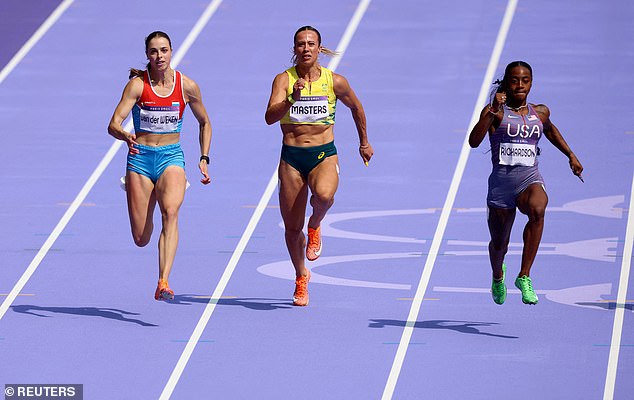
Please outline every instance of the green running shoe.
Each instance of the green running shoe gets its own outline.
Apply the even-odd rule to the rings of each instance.
[[[518,277],[515,281],[515,286],[521,291],[522,295],[522,302],[525,304],[533,304],[531,305],[537,304],[538,298],[534,291],[531,278],[525,275],[521,277]]]
[[[492,281],[491,291],[493,299],[495,303],[500,305],[504,303],[506,298],[507,293],[507,289],[504,281],[505,279],[506,266],[503,262],[502,266],[503,274],[502,279],[498,281],[494,278]]]

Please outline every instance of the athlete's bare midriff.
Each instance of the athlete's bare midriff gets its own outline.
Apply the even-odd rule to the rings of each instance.
[[[285,145],[299,147],[308,147],[317,146],[329,143],[334,140],[334,134],[333,125],[310,125],[288,124],[282,124],[281,127],[283,135],[283,142]]]
[[[142,132],[138,132],[136,135],[136,142],[142,145],[155,147],[159,146],[163,146],[178,143],[180,140],[180,133],[155,134]]]

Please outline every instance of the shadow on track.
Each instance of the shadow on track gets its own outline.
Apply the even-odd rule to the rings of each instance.
[[[485,332],[483,332],[475,327],[484,327],[498,325],[497,323],[460,321],[440,320],[431,320],[427,321],[417,321],[414,326],[415,328],[432,329],[442,329],[454,331],[461,333],[468,334],[482,335],[510,339],[518,339],[517,336],[502,335]],[[406,327],[406,321],[397,320],[375,319],[371,319],[369,326],[371,328],[382,328],[386,326],[391,326]]]
[[[216,301],[218,305],[229,306],[239,306],[258,311],[270,311],[280,309],[285,309],[294,308],[290,299],[251,298],[222,298]],[[172,304],[189,305],[194,303],[205,304],[209,303],[211,297],[207,296],[193,295],[186,294],[184,295],[175,295],[174,299],[168,302]]]
[[[10,307],[14,312],[47,318],[52,316],[48,315],[44,315],[44,313],[63,314],[98,317],[115,320],[123,322],[128,322],[137,324],[141,326],[150,327],[156,327],[157,325],[145,322],[139,319],[127,318],[127,316],[135,316],[140,314],[112,308],[84,307],[45,307],[33,305],[16,305]]]

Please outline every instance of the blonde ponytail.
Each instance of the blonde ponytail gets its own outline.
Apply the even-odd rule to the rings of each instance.
[[[324,53],[322,54],[332,57],[337,56],[341,53],[338,52],[322,46],[320,50],[320,53]]]

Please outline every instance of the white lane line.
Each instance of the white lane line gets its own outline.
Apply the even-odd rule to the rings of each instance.
[[[223,0],[213,0],[207,7],[181,45],[179,49],[172,59],[171,63],[174,69],[179,64],[208,22],[217,10]]]
[[[82,203],[91,189],[114,156],[119,146],[115,143],[110,148],[106,154],[82,188],[77,196],[68,208],[45,242],[18,281],[0,306],[0,321],[15,299],[26,284],[52,246]]]
[[[518,0],[509,0],[497,37],[472,115],[468,130],[464,140],[460,155],[441,214],[437,228],[432,241],[424,267],[408,317],[382,397],[384,400],[392,398],[418,316],[429,282],[434,265],[459,186],[470,152],[468,141],[469,132],[478,120],[481,111],[485,104],[486,98],[497,67],[516,8]]]
[[[72,4],[74,0],[64,0],[42,24],[31,37],[12,58],[9,62],[0,72],[0,85],[5,79],[9,75],[28,53],[46,33],[57,21],[68,7]]]
[[[159,399],[166,400],[170,398],[195,348],[215,309],[217,303],[221,297],[255,229],[275,190],[278,180],[277,170],[279,166],[276,166],[264,192],[244,232],[209,301],[182,353]],[[339,55],[331,59],[328,68],[334,71],[337,66],[369,4],[371,0],[362,0],[358,5],[336,49]]]
[[[72,4],[74,0],[64,0],[42,24],[31,37],[0,72],[0,85],[20,62],[37,43],[56,22],[68,7]],[[0,306],[0,321],[9,307],[18,295],[32,274],[48,251],[63,228],[59,229],[60,224],[58,224],[26,270]],[[60,222],[67,218],[68,210]],[[74,207],[73,214],[81,202]],[[50,237],[56,235],[52,241]],[[67,221],[62,225],[66,226]]]
[[[337,55],[332,58],[327,68],[334,71],[338,66],[354,34],[370,3],[370,0],[362,0],[358,5],[336,49]]]
[[[0,306],[0,321],[8,309],[35,271],[54,243],[65,228],[68,223],[85,199],[92,188],[109,164],[123,143],[122,141],[115,140],[64,214],[43,245],[4,301]],[[172,66],[175,68],[188,50],[202,29],[218,7],[222,0],[214,0],[207,8],[184,41],[182,47],[177,51],[172,60]],[[132,123],[130,120],[123,129],[130,131],[132,128]]]
[[[161,394],[160,399],[165,400],[170,398],[194,350],[216,307],[217,302],[220,300],[227,285],[266,207],[277,185],[277,168],[268,183],[268,184],[251,218],[218,283],[196,326],[168,380]]]
[[[622,332],[630,271],[633,252],[634,234],[634,178],[633,176],[630,198],[630,202],[628,212],[628,219],[626,227],[626,231],[621,270],[615,313],[611,343],[603,398],[605,400],[612,400],[614,397],[615,386]]]

